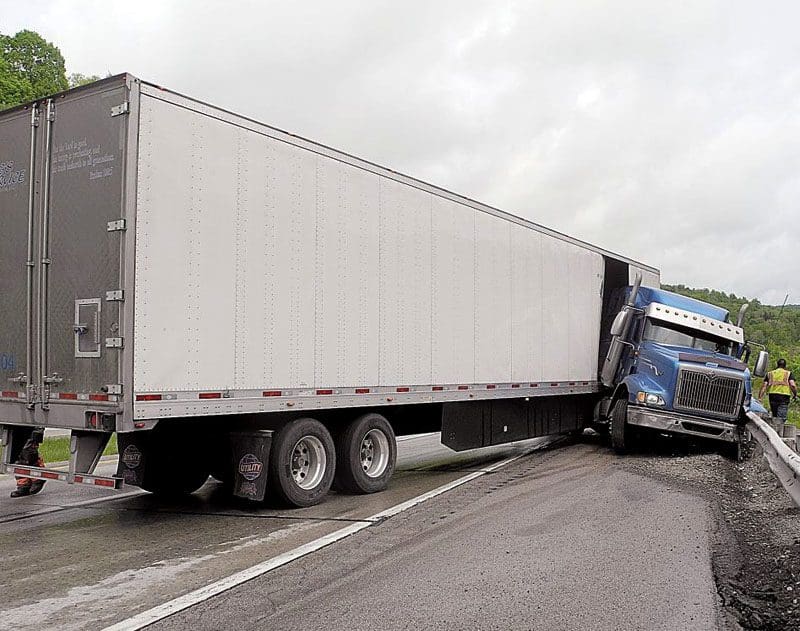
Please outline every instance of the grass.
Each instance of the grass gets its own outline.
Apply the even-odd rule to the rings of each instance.
[[[58,462],[68,461],[70,456],[69,452],[70,436],[58,436],[46,438],[40,447],[39,451],[42,458],[47,465]],[[102,455],[114,455],[118,453],[116,433],[112,435],[106,448]]]

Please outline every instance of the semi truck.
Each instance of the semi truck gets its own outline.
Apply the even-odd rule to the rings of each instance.
[[[0,426],[2,430],[1,473],[112,488],[128,483],[165,496],[195,492],[212,475],[239,497],[260,501],[267,495],[293,507],[318,504],[334,485],[340,492],[371,493],[387,487],[396,462],[395,435],[440,430],[444,445],[461,450],[608,425],[616,448],[628,447],[633,426],[730,438],[749,389],[749,374],[730,353],[742,351],[742,332],[710,305],[669,300],[655,268],[353,156],[124,74],[0,112]],[[26,440],[38,426],[71,430],[69,468],[21,466],[15,462]],[[720,328],[694,337],[728,341],[712,352],[688,342],[684,313],[701,315]],[[114,476],[96,475],[96,466],[113,432],[118,437],[119,465]]]

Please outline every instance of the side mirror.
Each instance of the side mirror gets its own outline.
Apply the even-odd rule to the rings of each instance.
[[[612,336],[619,336],[624,333],[629,316],[630,312],[625,308],[618,313],[613,322],[611,328],[610,332]]]
[[[769,363],[769,353],[763,350],[759,352],[753,372],[753,375],[756,377],[762,378],[766,376]]]

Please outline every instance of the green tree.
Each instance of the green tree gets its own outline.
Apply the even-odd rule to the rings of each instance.
[[[97,81],[101,79],[101,77],[97,75],[84,75],[80,73],[71,73],[68,78],[69,87],[72,88],[88,84]]]
[[[0,108],[10,107],[26,101],[35,99],[67,89],[69,85],[66,77],[65,62],[60,50],[53,44],[48,42],[38,34],[29,30],[23,30],[12,36],[0,34]]]
[[[0,57],[0,110],[28,101],[33,99],[33,89],[29,82],[24,78],[11,71],[10,67],[3,57]]]

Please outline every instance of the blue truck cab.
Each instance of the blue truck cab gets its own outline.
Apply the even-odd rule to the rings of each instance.
[[[610,394],[605,398],[604,413],[614,449],[621,453],[629,450],[634,440],[647,435],[647,430],[676,434],[685,434],[729,443],[732,450],[739,455],[744,435],[745,411],[751,407],[758,413],[764,409],[752,396],[751,373],[744,361],[750,353],[741,325],[746,307],[740,312],[737,324],[730,322],[728,310],[658,288],[639,286],[638,278],[634,286],[625,289],[625,302],[615,319],[611,329],[611,343],[601,371],[601,379]],[[763,376],[768,363],[768,355],[761,351],[754,371],[757,376]]]

